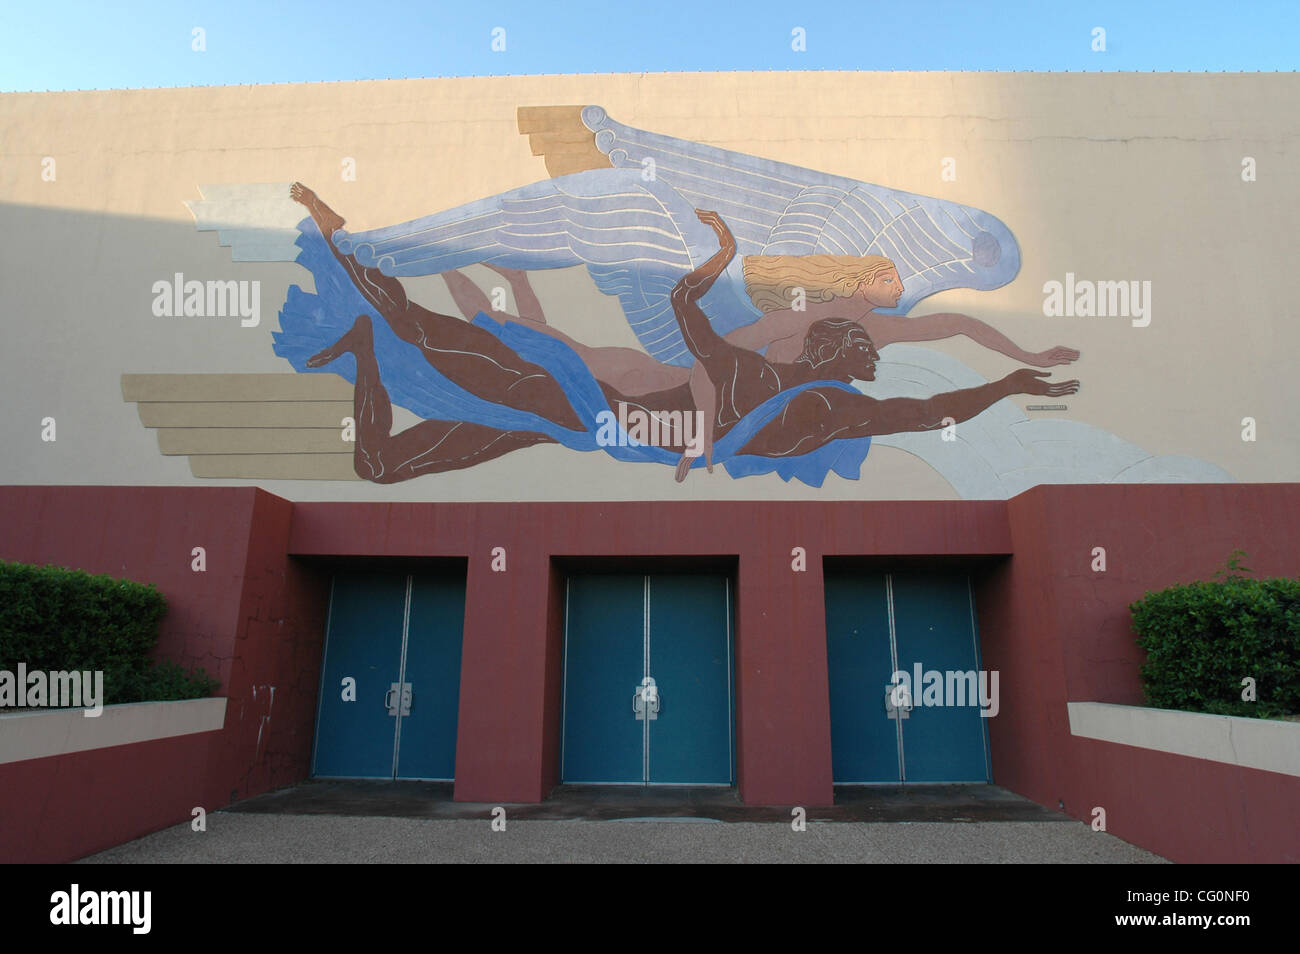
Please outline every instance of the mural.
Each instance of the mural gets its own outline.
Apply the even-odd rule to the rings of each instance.
[[[200,229],[218,229],[238,260],[293,260],[313,273],[315,293],[290,288],[274,349],[303,375],[337,375],[351,384],[356,433],[352,467],[362,479],[386,484],[469,467],[535,444],[553,444],[662,468],[666,480],[685,481],[693,469],[721,466],[731,478],[770,473],[820,487],[829,473],[858,480],[873,440],[904,448],[930,462],[963,496],[1004,497],[1044,480],[1231,480],[1221,470],[1186,458],[1158,458],[1097,429],[1066,420],[1029,422],[1006,397],[1016,393],[1061,398],[1079,390],[1078,380],[1051,380],[1049,368],[1070,364],[1080,353],[1061,344],[1030,352],[978,318],[960,314],[910,314],[921,300],[944,289],[994,289],[1016,278],[1021,253],[1009,228],[985,211],[627,127],[592,106],[520,109],[520,131],[565,147],[545,154],[551,179],[387,228],[351,233],[344,218],[307,185],[204,188],[204,201],[189,203]],[[566,334],[564,316],[545,314],[528,273],[581,265],[598,291],[616,298],[640,347],[593,347]],[[962,335],[1023,365],[991,383],[933,348],[908,345]],[[440,275],[464,317],[440,314],[410,300],[402,278]],[[509,289],[514,313],[506,314],[461,269],[486,265]],[[422,423],[393,434],[393,405],[415,412]],[[959,424],[960,448],[939,445],[937,432]],[[335,410],[342,393],[331,388],[327,401]],[[277,231],[265,224],[278,216],[286,223]]]

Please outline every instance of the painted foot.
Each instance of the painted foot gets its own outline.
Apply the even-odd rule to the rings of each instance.
[[[676,482],[681,483],[686,479],[694,462],[698,458],[684,454],[680,459],[676,466],[675,477]]]
[[[359,348],[368,349],[373,348],[371,323],[368,316],[362,315],[357,318],[352,328],[347,332],[333,345],[308,358],[306,363],[309,368],[322,367],[346,353],[354,351]]]
[[[345,224],[344,219],[322,202],[314,191],[299,182],[291,184],[290,197],[305,206],[322,233],[328,238]]]

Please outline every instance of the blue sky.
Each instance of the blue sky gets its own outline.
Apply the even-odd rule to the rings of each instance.
[[[1300,3],[1295,0],[1072,2],[1048,0],[875,2],[871,0],[730,3],[638,0],[433,3],[381,0],[342,3],[266,2],[53,2],[42,4],[0,0],[0,91],[238,84],[431,76],[660,71],[837,69],[860,70],[1294,70],[1300,60]],[[1106,52],[1092,51],[1094,27],[1106,29]],[[807,50],[792,50],[792,30],[804,29]],[[504,28],[505,51],[492,50],[493,30]],[[194,50],[194,28],[201,28],[205,50]]]

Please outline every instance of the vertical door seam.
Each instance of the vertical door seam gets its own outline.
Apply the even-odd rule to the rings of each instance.
[[[899,671],[899,663],[893,590],[893,574],[885,574],[890,642],[890,650],[892,669],[889,682],[893,683],[893,674]],[[897,750],[896,766],[900,782],[906,782],[906,769],[902,713],[895,712],[895,730]],[[912,701],[913,688],[908,695],[908,703]]]
[[[399,669],[398,690],[396,694],[397,711],[391,777],[396,780],[399,766],[401,733],[407,651],[413,575],[407,573],[402,630],[402,636]]]
[[[643,577],[643,681],[650,676],[650,575]],[[650,715],[648,701],[643,701],[643,758],[642,762],[643,772],[642,784],[650,784]]]

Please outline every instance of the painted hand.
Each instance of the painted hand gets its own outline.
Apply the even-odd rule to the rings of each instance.
[[[1024,369],[1020,369],[1010,374],[1004,379],[1011,389],[1011,393],[1018,393],[1045,396],[1059,396],[1077,393],[1081,384],[1076,380],[1062,382],[1053,382],[1042,380],[1047,377],[1047,372]]]
[[[1071,363],[1079,358],[1080,352],[1074,349],[1062,346],[1057,346],[1041,352],[1031,354],[1029,363],[1044,368]]]
[[[696,213],[698,220],[712,228],[719,238],[724,247],[735,242],[726,224],[717,212],[697,209]]]

